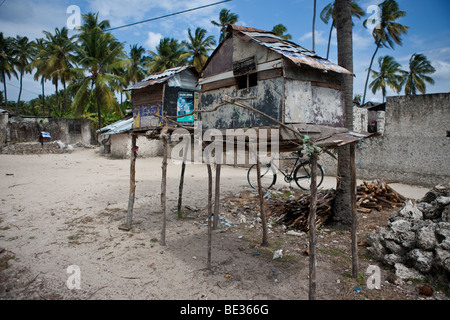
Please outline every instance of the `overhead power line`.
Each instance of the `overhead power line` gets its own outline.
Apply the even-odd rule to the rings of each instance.
[[[136,22],[117,27],[115,27],[103,30],[105,32],[116,30],[136,25],[161,19],[181,14],[209,7],[213,6],[232,1],[233,0],[226,0],[222,1],[194,8],[181,11],[161,16],[154,18],[149,19]]]

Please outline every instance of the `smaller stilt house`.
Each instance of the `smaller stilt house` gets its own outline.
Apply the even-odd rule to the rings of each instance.
[[[131,91],[133,115],[133,131],[144,131],[162,126],[162,121],[160,117],[154,116],[154,114],[161,116],[165,115],[172,116],[180,116],[184,114],[189,114],[197,108],[199,89],[197,85],[198,74],[193,66],[184,66],[169,69],[149,76],[142,81],[127,88],[128,91]],[[196,117],[193,115],[185,117],[177,118],[177,122],[183,125],[193,125]]]

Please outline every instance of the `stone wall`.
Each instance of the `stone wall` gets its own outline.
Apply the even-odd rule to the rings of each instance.
[[[409,200],[401,210],[393,212],[386,227],[379,227],[378,231],[367,234],[368,251],[378,260],[395,268],[396,275],[403,280],[423,278],[428,275],[438,275],[448,284],[450,273],[450,184],[436,186],[431,190],[415,205]]]
[[[430,187],[440,184],[447,184],[450,180],[450,139],[447,135],[447,130],[450,130],[450,93],[436,94],[411,96],[391,97],[387,98],[385,115],[379,113],[379,117],[385,117],[384,135],[366,140],[359,144],[356,153],[356,159],[357,177],[361,179],[369,179],[383,178],[387,181]],[[336,161],[327,155],[323,155],[320,160],[328,175],[336,175]]]

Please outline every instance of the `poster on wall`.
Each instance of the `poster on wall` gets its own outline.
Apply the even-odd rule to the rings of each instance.
[[[194,94],[191,92],[184,92],[180,91],[179,93],[178,91],[177,106],[177,116],[181,116],[192,113],[194,110]],[[186,123],[186,122],[190,123],[194,122],[194,115],[190,115],[185,117],[177,118],[177,122],[182,122]]]

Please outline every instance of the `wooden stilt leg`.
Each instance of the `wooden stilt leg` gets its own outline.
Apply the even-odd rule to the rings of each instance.
[[[181,216],[182,214],[182,199],[184,183],[184,178],[186,163],[187,153],[189,149],[190,148],[187,142],[183,154],[183,160],[181,170],[181,174],[179,188],[179,193],[177,211],[178,215]]]
[[[160,244],[163,246],[167,245],[166,244],[166,189],[167,172],[168,142],[168,135],[164,134],[165,135],[161,135],[161,137],[163,141],[163,153],[162,170],[161,193],[161,198],[162,218],[162,226]]]
[[[132,221],[133,210],[135,198],[135,186],[136,188],[135,177],[136,156],[136,152],[135,152],[137,136],[134,134],[131,135],[132,141],[131,152],[130,175],[130,189],[128,207],[126,221],[126,229],[130,230],[131,229]]]
[[[357,200],[356,179],[355,156],[355,146],[353,143],[350,147],[350,168],[351,190],[351,198],[352,220],[351,234],[352,244],[352,274],[353,278],[357,279],[359,266],[358,260],[358,254],[357,235],[358,221],[356,204]]]
[[[311,169],[310,198],[309,226],[309,300],[316,300],[316,243],[317,239],[316,230],[316,217],[317,195],[317,157],[315,156],[310,157]]]
[[[220,180],[221,168],[221,164],[216,164],[215,188],[215,194],[214,209],[214,213],[213,228],[214,230],[218,228],[219,215],[220,203]]]
[[[257,167],[257,177],[258,191],[259,199],[260,211],[260,215],[262,223],[262,232],[263,230],[262,245],[264,246],[268,246],[267,227],[264,204],[264,197],[262,188],[261,183],[261,174],[259,157],[257,155],[256,169]]]
[[[208,236],[207,267],[209,269],[211,269],[211,261],[212,241],[212,225],[211,221],[212,217],[212,173],[211,166],[208,162],[207,166],[208,174]]]

